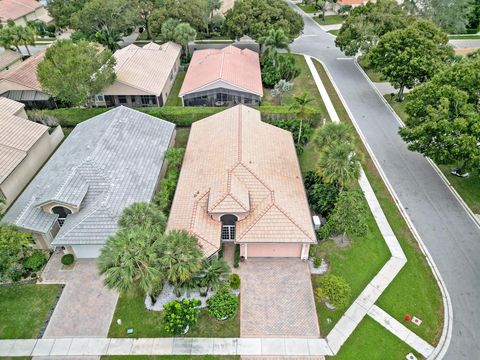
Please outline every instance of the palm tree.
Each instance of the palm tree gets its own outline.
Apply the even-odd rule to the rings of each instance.
[[[21,50],[20,50],[19,46],[21,42],[20,34],[17,29],[19,27],[15,26],[10,26],[0,29],[0,45],[6,49],[10,49],[13,45],[20,54],[21,54]]]
[[[225,279],[226,280],[227,276],[230,272],[230,268],[224,259],[220,259],[216,257],[209,260],[205,260],[202,269],[199,273],[200,282],[202,286],[207,288],[207,290],[218,290]]]
[[[156,227],[158,232],[163,233],[165,229],[166,225],[166,217],[154,204],[145,202],[137,202],[124,209],[122,214],[118,222],[119,226],[126,229],[130,228],[139,227],[147,228],[152,227]]]
[[[159,266],[166,275],[166,277],[171,283],[176,284],[188,281],[198,272],[202,269],[202,262],[203,254],[199,248],[197,239],[184,230],[174,230],[165,234],[159,242],[158,252],[159,258],[158,260]]]
[[[109,237],[98,259],[98,266],[100,273],[104,275],[104,283],[108,288],[120,291],[130,292],[136,289],[140,289],[146,293],[163,280],[162,270],[158,268],[158,253],[156,250],[157,239],[161,236],[155,229],[146,229],[136,228],[132,230],[122,229],[116,235]]]
[[[321,127],[317,132],[315,139],[315,143],[320,150],[334,143],[353,143],[354,140],[352,128],[350,125],[342,123],[332,123],[330,122]]]
[[[28,55],[31,55],[28,45],[35,45],[35,32],[33,28],[26,26],[28,27],[17,27],[21,29],[16,30],[19,31],[20,41],[21,44],[24,45],[27,51]]]
[[[361,167],[360,162],[360,158],[355,151],[355,146],[351,143],[334,143],[324,149],[320,154],[317,166],[318,173],[326,183],[335,184],[339,184],[340,191],[347,185],[358,179],[360,175],[360,171]]]
[[[195,40],[197,34],[195,29],[188,23],[181,23],[176,26],[174,34],[175,40],[175,41],[183,46],[185,50],[185,54],[188,55],[189,51],[188,46],[189,42]]]
[[[261,38],[260,43],[264,45],[268,49],[285,49],[290,52],[289,44],[290,40],[282,28],[278,29],[270,29],[267,36]]]
[[[300,96],[293,96],[294,102],[290,107],[290,110],[295,110],[300,120],[300,125],[298,138],[297,143],[298,145],[300,142],[302,131],[303,122],[306,116],[306,106],[315,99],[309,98],[307,92],[303,92]]]

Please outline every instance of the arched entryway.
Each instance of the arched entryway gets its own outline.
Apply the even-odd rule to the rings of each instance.
[[[72,213],[70,209],[60,206],[56,206],[51,209],[51,210],[53,214],[57,214],[58,215],[58,219],[57,220],[60,227],[63,226],[65,220],[68,215]]]
[[[235,225],[238,219],[236,215],[230,214],[225,214],[219,219],[222,223],[221,240],[224,241],[234,241],[235,239]]]

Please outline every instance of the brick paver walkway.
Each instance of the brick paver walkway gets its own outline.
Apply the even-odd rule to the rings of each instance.
[[[298,259],[249,259],[241,264],[239,273],[242,281],[241,288],[241,337],[320,337],[309,270],[306,263]]]

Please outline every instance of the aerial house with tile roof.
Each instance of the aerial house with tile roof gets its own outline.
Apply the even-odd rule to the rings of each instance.
[[[38,247],[44,249],[61,247],[81,258],[96,258],[109,236],[117,232],[118,228],[117,222],[124,208],[135,202],[150,201],[157,189],[159,182],[165,171],[164,155],[168,148],[173,145],[175,137],[175,125],[171,123],[129,108],[120,106],[81,123],[77,126],[7,212],[2,221],[7,223],[14,224],[33,235]]]
[[[29,21],[38,21],[46,23],[50,22],[52,19],[49,15],[45,6],[41,2],[34,0],[0,0],[0,24],[6,25],[9,20],[15,21],[15,25],[26,26]]]
[[[60,125],[50,133],[49,127],[33,122],[29,120],[24,109],[24,104],[5,98],[0,97],[0,195],[5,201],[5,205],[8,207],[22,191],[56,148],[63,138],[63,132]]]
[[[130,107],[158,107],[164,105],[171,91],[180,67],[180,59],[182,47],[176,43],[168,42],[161,45],[151,42],[142,47],[132,44],[122,49],[117,50],[114,54],[116,60],[115,71],[117,79],[100,94],[96,95],[95,102],[97,106],[105,106],[109,107],[122,105]]]
[[[223,242],[232,242],[241,245],[241,255],[246,258],[259,257],[295,257],[307,259],[310,244],[316,243],[316,238],[293,140],[291,133],[261,121],[260,112],[247,106],[239,105],[194,123],[192,125],[180,175],[166,229],[184,229],[196,237],[205,256],[209,257],[217,253]]]
[[[263,90],[259,57],[258,53],[248,49],[240,49],[231,45],[221,49],[210,49],[198,50],[194,52],[179,94],[184,106],[231,106],[239,104],[259,105],[263,96]]]

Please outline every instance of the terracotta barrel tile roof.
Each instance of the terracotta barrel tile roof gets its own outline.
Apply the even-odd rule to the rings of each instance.
[[[280,243],[314,243],[316,240],[297,157],[291,133],[261,121],[260,112],[242,104],[197,122],[192,125],[184,160],[167,227],[169,229],[186,229],[197,237],[206,257],[213,254],[220,248],[221,222],[212,219],[211,214],[242,213],[247,216],[237,222],[237,242]]]
[[[222,80],[247,92],[253,93],[263,97],[263,88],[261,78],[261,74],[259,56],[256,52],[246,49],[242,50],[231,45],[222,49],[212,49],[198,50],[194,52],[186,75],[180,91],[179,96],[198,91],[203,87],[211,84],[217,81]]]

